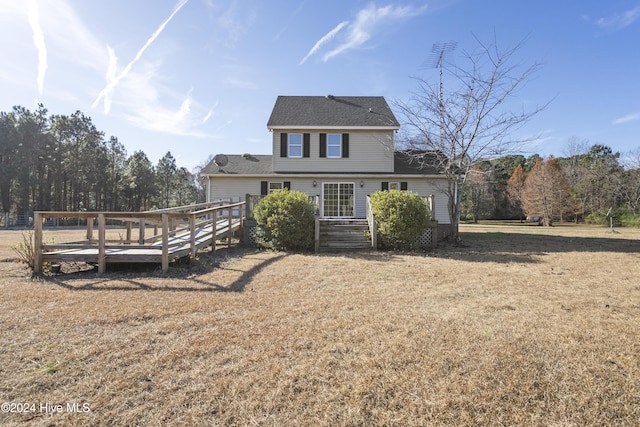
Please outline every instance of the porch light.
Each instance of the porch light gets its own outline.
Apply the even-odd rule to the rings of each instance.
[[[317,186],[317,183],[315,179],[312,184],[314,188],[315,187]]]
[[[364,188],[364,183],[361,179],[360,184],[361,189],[363,186]]]

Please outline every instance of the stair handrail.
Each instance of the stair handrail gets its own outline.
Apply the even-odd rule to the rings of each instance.
[[[377,227],[375,219],[375,215],[373,212],[370,201],[370,196],[366,196],[366,216],[371,237],[371,244],[373,249],[377,251]]]

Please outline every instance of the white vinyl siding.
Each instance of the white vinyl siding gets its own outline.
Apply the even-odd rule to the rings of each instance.
[[[380,191],[382,182],[407,182],[407,191],[411,191],[423,196],[434,195],[435,211],[435,219],[441,224],[450,224],[447,206],[447,197],[444,191],[446,184],[446,179],[428,179],[416,177],[371,176],[326,175],[300,177],[293,175],[271,176],[260,177],[214,176],[209,182],[209,189],[208,200],[245,200],[246,194],[257,195],[261,193],[261,181],[276,182],[290,181],[291,190],[301,191],[311,196],[322,196],[323,183],[334,182],[354,182],[355,208],[354,217],[363,219],[366,215],[366,196],[375,192]],[[316,186],[312,186],[315,180]]]
[[[311,131],[303,129],[289,130],[288,133],[310,133],[310,157],[296,158],[273,156],[273,172],[325,172],[329,173],[350,172],[393,173],[394,168],[393,135],[393,130],[373,131],[351,130],[347,129],[333,130],[317,130]],[[320,133],[333,134],[349,134],[349,158],[342,158],[320,157]],[[272,135],[273,153],[280,153],[281,133],[274,131]]]

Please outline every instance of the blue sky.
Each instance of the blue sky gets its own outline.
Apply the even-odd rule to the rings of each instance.
[[[388,101],[407,99],[418,87],[413,77],[437,79],[430,50],[435,43],[458,42],[454,55],[477,47],[474,37],[489,43],[495,34],[499,45],[509,48],[526,39],[517,60],[526,65],[537,61],[545,64],[514,101],[515,108],[553,102],[521,131],[523,136],[538,134],[542,137],[526,148],[525,154],[562,155],[570,137],[611,146],[615,151],[628,152],[640,146],[640,0],[607,2],[599,0],[578,1],[448,0],[439,1],[273,0],[0,0],[0,111],[8,111],[16,104],[32,109],[42,102],[51,114],[73,114],[77,109],[90,116],[106,137],[117,136],[130,153],[142,149],[154,163],[169,150],[181,166],[194,167],[213,154],[270,153],[270,135],[265,126],[277,95],[384,95]]]

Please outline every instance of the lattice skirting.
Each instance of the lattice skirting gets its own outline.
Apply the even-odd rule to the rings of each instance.
[[[243,226],[243,244],[251,246],[258,246],[256,235],[256,220],[245,220]],[[423,249],[431,249],[435,247],[437,242],[437,225],[427,228],[423,235],[420,237],[419,242]]]
[[[423,235],[420,237],[419,242],[422,248],[425,249],[429,249],[434,247],[435,239],[436,239],[435,234],[435,230],[437,229],[431,228],[427,228]]]
[[[243,226],[243,244],[251,246],[257,246],[256,231],[256,220],[245,220]]]

